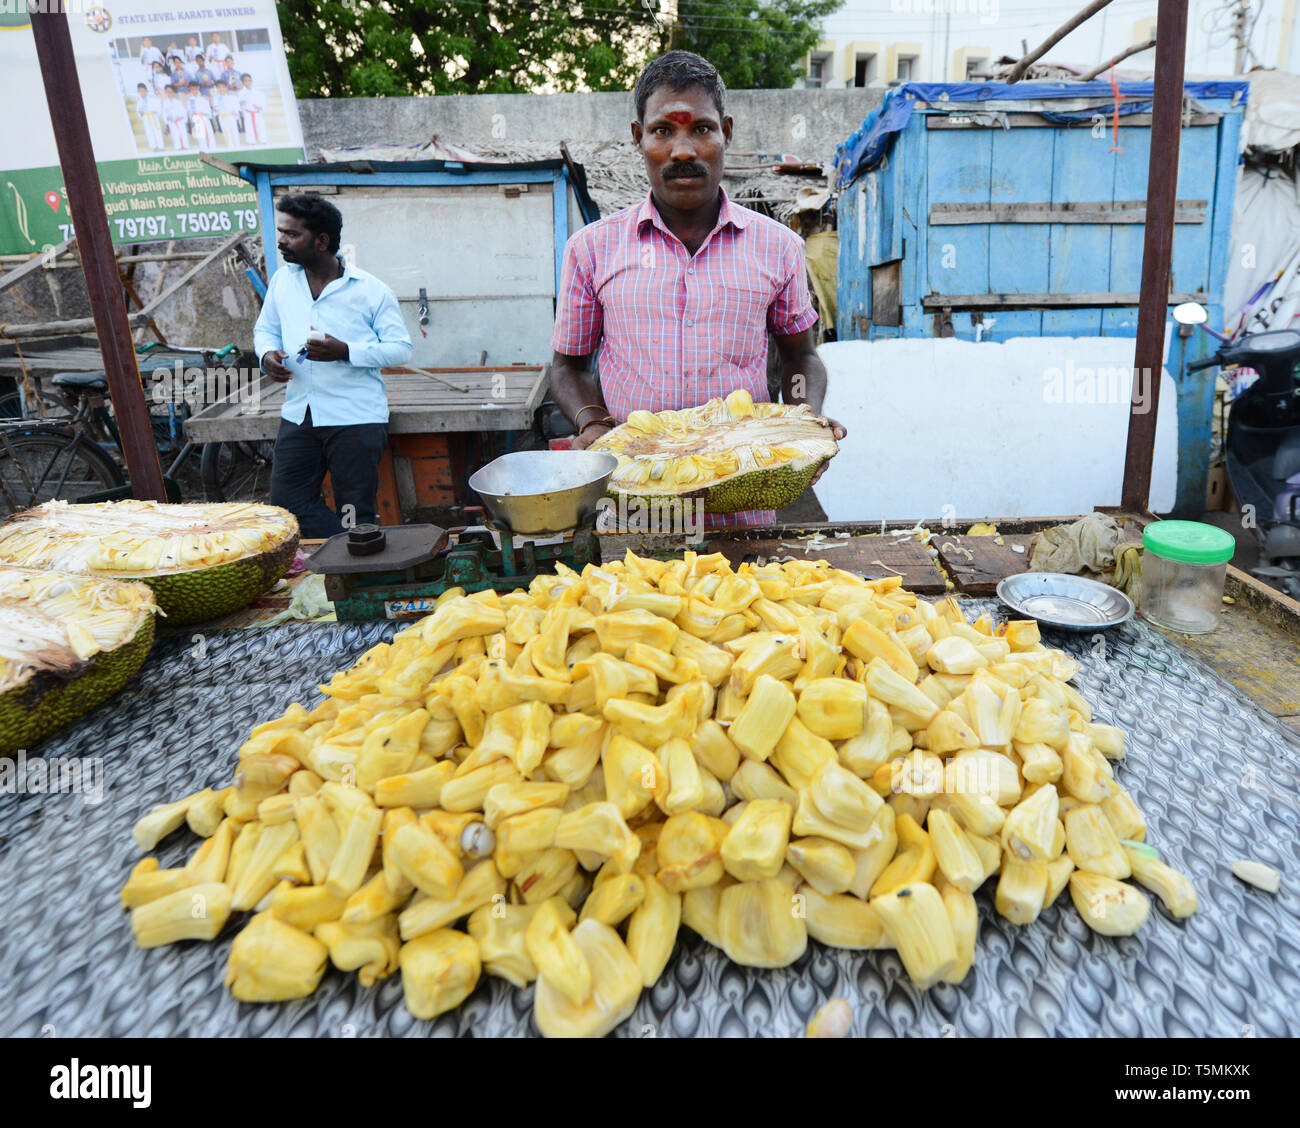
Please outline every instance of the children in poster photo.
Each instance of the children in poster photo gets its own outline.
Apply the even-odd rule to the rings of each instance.
[[[152,69],[152,80],[154,92],[160,99],[166,87],[172,83],[172,77],[164,68],[162,64],[154,63]]]
[[[200,86],[202,95],[210,97],[216,80],[215,74],[207,65],[204,57],[200,55],[195,61],[197,68],[194,80]]]
[[[143,128],[148,148],[153,151],[159,151],[164,148],[161,99],[144,83],[138,83],[137,88],[138,95],[136,106],[136,111]]]
[[[142,66],[152,73],[154,63],[160,64],[164,62],[164,57],[162,51],[152,44],[152,40],[146,36],[142,42],[139,60]]]
[[[195,143],[201,151],[210,151],[215,148],[215,138],[212,126],[212,118],[213,112],[210,100],[201,90],[197,83],[190,84],[187,107],[193,127],[193,135]]]
[[[241,110],[239,95],[231,90],[224,80],[218,79],[215,89],[214,106],[220,131],[228,147],[237,147],[239,143],[239,127],[238,123]]]
[[[239,100],[244,120],[244,140],[246,144],[263,144],[267,143],[266,110],[267,102],[265,93],[254,89],[252,74],[245,73],[242,77],[242,84],[239,93]]]
[[[185,102],[177,95],[175,87],[168,85],[164,90],[162,113],[173,148],[177,150],[186,150],[190,147],[187,132],[188,111]]]
[[[203,53],[197,36],[189,36],[185,50],[185,58],[191,62],[199,55]]]
[[[209,62],[219,67],[222,62],[232,57],[230,48],[222,40],[220,34],[214,32],[211,37],[211,41],[206,52]]]

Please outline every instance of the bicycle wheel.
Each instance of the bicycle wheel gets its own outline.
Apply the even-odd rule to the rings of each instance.
[[[5,429],[0,435],[0,516],[5,516],[53,499],[74,501],[88,494],[119,487],[126,483],[121,471],[108,455],[73,432],[50,429]]]
[[[270,481],[274,442],[270,440],[253,442],[213,442],[203,445],[200,468],[205,500],[212,502],[229,501],[249,501],[268,502],[270,497]]]
[[[39,402],[29,398],[25,403],[22,393],[16,391],[0,396],[0,420],[9,421],[22,420],[37,422],[46,420],[67,418],[70,414],[65,404],[55,397],[43,392],[39,395]]]

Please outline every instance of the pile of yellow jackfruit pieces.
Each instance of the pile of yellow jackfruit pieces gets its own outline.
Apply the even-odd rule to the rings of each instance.
[[[154,809],[134,829],[145,852],[184,822],[206,840],[182,869],[141,860],[121,892],[140,946],[216,937],[232,913],[255,913],[232,942],[225,981],[241,1001],[281,1001],[312,993],[330,961],[368,986],[400,969],[407,1008],[427,1020],[464,1002],[484,972],[534,989],[535,1022],[545,1036],[602,1036],[624,1021],[665,968],[683,923],[743,966],[789,966],[812,940],[847,949],[895,949],[918,988],[963,981],[976,957],[976,889],[996,876],[995,908],[1014,924],[1028,924],[1067,887],[1083,920],[1102,935],[1130,935],[1148,918],[1149,900],[1128,878],[1156,892],[1174,917],[1196,910],[1193,887],[1144,845],[1145,821],[1111,767],[1125,752],[1121,730],[1092,722],[1090,705],[1069,683],[1078,663],[1042,643],[1034,621],[967,623],[952,598],[932,604],[903,589],[898,577],[867,581],[817,561],[730,566],[724,556],[688,554],[670,562],[640,558],[537,577],[526,592],[446,592],[433,612],[333,677],[313,710],[294,703],[281,718],[256,727],[241,748],[233,784]]]

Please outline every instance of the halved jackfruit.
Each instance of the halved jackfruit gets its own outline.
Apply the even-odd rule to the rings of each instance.
[[[625,422],[593,443],[591,449],[612,452],[620,461],[609,482],[609,493],[657,499],[670,498],[703,491],[706,512],[727,513],[756,508],[776,509],[790,504],[805,491],[820,466],[839,451],[828,420],[814,414],[807,405],[755,403],[745,389],[737,389],[724,399],[715,398],[696,408],[662,412],[634,411]]]
[[[169,625],[180,625],[212,619],[246,606],[277,582],[293,561],[299,538],[298,520],[287,510],[274,506],[250,503],[171,504],[134,500],[85,504],[51,501],[14,515],[0,530],[0,564],[56,570],[122,580],[138,580],[151,586]]]
[[[30,747],[115,694],[143,664],[153,640],[158,607],[148,587],[89,576],[0,566],[0,756]]]

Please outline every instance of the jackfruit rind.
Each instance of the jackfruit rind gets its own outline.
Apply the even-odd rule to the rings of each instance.
[[[252,503],[172,504],[130,500],[80,505],[55,500],[16,515],[0,529],[0,563],[145,582],[154,589],[158,604],[170,625],[184,625],[211,619],[245,607],[277,582],[291,564],[298,545],[298,523],[291,513],[279,507]]]
[[[215,568],[142,578],[152,588],[169,626],[185,625],[213,619],[248,606],[277,582],[292,564],[298,545],[297,533],[271,550]]]
[[[145,585],[63,573],[0,566],[0,756],[35,747],[38,742],[99,705],[121,689],[144,663],[154,638],[157,603]]]
[[[655,413],[640,411],[593,443],[591,449],[611,452],[620,460],[609,481],[609,494],[648,501],[703,493],[706,512],[723,514],[754,508],[779,509],[800,497],[819,468],[838,451],[829,420],[813,414],[807,405],[755,404],[747,391],[739,388],[724,399],[715,398],[696,408]]]
[[[792,466],[763,470],[727,480],[710,490],[706,498],[705,512],[726,514],[751,509],[780,509],[794,503],[808,488],[813,477],[829,456],[800,470]]]

